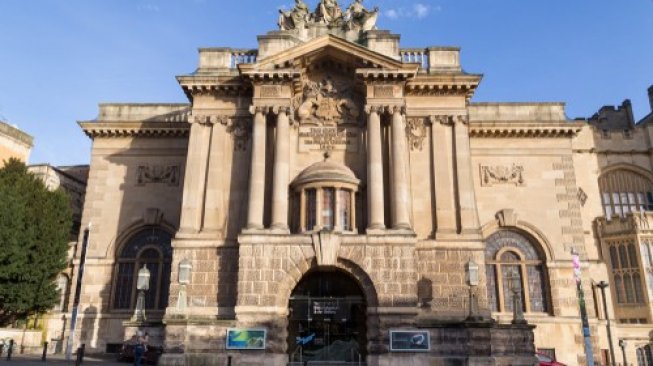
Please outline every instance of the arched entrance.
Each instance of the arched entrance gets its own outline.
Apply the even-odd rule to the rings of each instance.
[[[320,361],[343,362],[352,362],[365,361],[367,340],[366,317],[366,303],[364,294],[356,279],[339,270],[315,270],[305,275],[292,292],[289,303],[288,348],[290,362]]]

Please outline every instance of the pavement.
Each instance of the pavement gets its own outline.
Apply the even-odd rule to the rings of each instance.
[[[54,366],[65,366],[75,365],[75,359],[73,354],[73,360],[69,361],[66,361],[64,355],[48,355],[46,362],[43,362],[40,355],[14,355],[11,361],[7,361],[5,357],[0,358],[0,366],[41,366],[45,365]],[[128,366],[134,364],[129,362],[117,362],[114,357],[110,357],[86,356],[83,363],[80,365],[85,366],[101,365],[106,366]]]

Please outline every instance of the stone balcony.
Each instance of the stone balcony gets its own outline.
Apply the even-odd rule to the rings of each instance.
[[[653,212],[632,212],[625,215],[625,217],[614,216],[609,220],[604,217],[599,218],[595,220],[597,231],[601,237],[621,236],[625,235],[646,234],[653,234]]]

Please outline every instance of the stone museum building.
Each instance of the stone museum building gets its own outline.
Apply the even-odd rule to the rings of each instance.
[[[180,104],[101,104],[97,118],[79,123],[93,143],[81,228],[91,225],[74,343],[85,343],[87,352],[114,352],[138,329],[149,332],[152,344],[166,347],[160,364],[171,365],[243,365],[320,365],[325,361],[372,365],[534,365],[536,349],[572,366],[586,364],[576,276],[580,273],[592,356],[602,364],[611,363],[610,342],[619,363],[623,362],[621,344],[629,363],[651,364],[650,341],[653,317],[653,114],[635,122],[629,102],[617,108],[605,107],[588,120],[568,120],[563,103],[473,103],[473,97],[483,75],[463,71],[459,47],[400,48],[400,35],[376,28],[377,9],[366,9],[359,0],[345,8],[330,0],[308,5],[298,0],[292,10],[279,13],[278,29],[258,37],[258,49],[200,48],[198,70],[176,77],[189,102]],[[74,263],[80,264],[83,236],[81,232]],[[574,270],[572,251],[580,257],[580,272]]]

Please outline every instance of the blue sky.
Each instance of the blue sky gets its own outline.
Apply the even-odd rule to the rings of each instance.
[[[95,118],[99,102],[186,102],[185,98],[173,76],[193,72],[197,64],[197,48],[215,46],[256,47],[256,36],[276,27],[277,8],[293,4],[288,0],[0,0],[0,119],[6,120],[33,135],[36,144],[29,162],[62,165],[89,163],[90,143],[75,122]],[[463,67],[467,71],[486,75],[473,101],[566,101],[568,117],[589,117],[603,105],[618,105],[627,97],[633,101],[637,119],[650,112],[646,90],[653,82],[653,0],[366,0],[368,6],[379,6],[383,13],[378,26],[402,35],[402,47],[461,46]],[[305,0],[312,8],[318,0]]]

